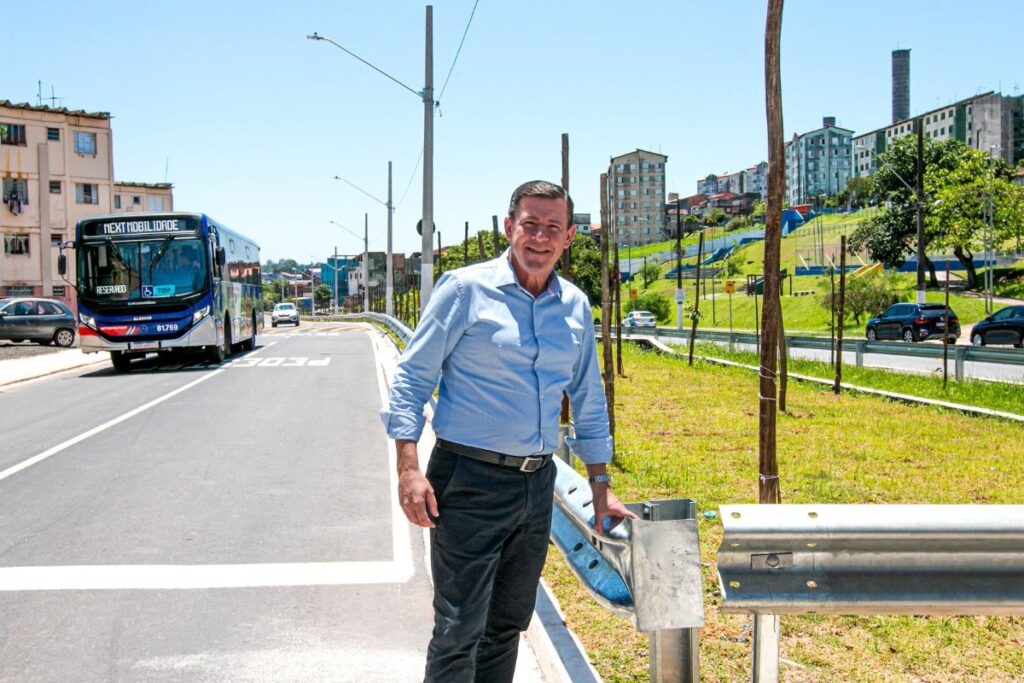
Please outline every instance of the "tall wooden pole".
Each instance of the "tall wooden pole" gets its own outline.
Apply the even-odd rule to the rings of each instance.
[[[464,236],[464,266],[468,265],[469,239],[468,235],[469,231],[469,225],[468,221],[465,221]]]
[[[786,404],[788,380],[788,354],[781,301],[778,308],[779,318],[779,386],[778,409],[782,412],[787,412]]]
[[[622,358],[622,329],[621,306],[621,269],[619,259],[619,249],[617,239],[614,244],[614,271],[612,277],[614,288],[613,290],[616,326],[616,349],[617,371],[620,376],[624,376]]]
[[[492,215],[492,229],[493,239],[494,257],[497,258],[500,253],[500,244],[499,237],[498,218],[496,215]]]
[[[842,351],[845,297],[845,286],[846,280],[845,276],[846,252],[846,236],[842,234],[841,239],[840,270],[840,279],[839,300],[837,318],[837,328],[836,332],[837,336],[835,366],[835,379],[833,389],[834,394],[839,394],[841,390],[842,368]]]
[[[688,363],[692,368],[696,333],[699,315],[699,303],[700,299],[699,295],[701,280],[701,263],[703,255],[704,235],[703,231],[699,234],[698,255],[696,266],[696,282],[693,307],[694,313],[692,319],[692,323],[689,344]]]
[[[569,223],[571,226],[574,207],[573,202],[569,194],[569,137],[567,133],[561,134],[561,161],[562,167],[561,184],[567,195],[567,203]],[[561,259],[561,276],[566,279],[571,281],[570,273],[571,265],[571,244],[563,252]]]
[[[610,228],[608,220],[607,174],[601,174],[600,204],[602,229],[600,246],[601,256],[601,288],[602,292],[601,305],[601,317],[603,364],[603,373],[610,430],[613,440],[614,447],[615,423],[614,400],[615,395],[613,362],[611,340],[611,318],[612,312],[610,291],[609,250]]]
[[[759,503],[779,503],[781,499],[776,451],[776,362],[778,350],[780,277],[781,217],[783,205],[784,171],[782,98],[781,94],[780,49],[783,0],[769,0],[765,36],[765,72],[769,162],[765,242],[762,321],[763,329],[760,348],[759,417]]]

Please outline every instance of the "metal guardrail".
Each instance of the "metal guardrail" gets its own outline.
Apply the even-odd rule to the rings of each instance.
[[[779,614],[905,615],[1024,615],[1024,505],[729,505],[721,507],[724,534],[718,557],[718,571],[723,599],[722,612],[754,614],[753,680],[757,683],[779,680]]]

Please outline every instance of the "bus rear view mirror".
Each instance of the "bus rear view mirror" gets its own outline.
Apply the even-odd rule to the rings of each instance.
[[[226,253],[224,247],[218,247],[216,251],[216,260],[218,265],[224,266],[226,262]]]
[[[67,260],[65,254],[59,254],[58,259],[57,266],[58,272],[61,276],[66,275],[67,271]]]

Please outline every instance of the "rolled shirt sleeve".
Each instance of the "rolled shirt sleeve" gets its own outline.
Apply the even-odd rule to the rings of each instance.
[[[443,362],[457,342],[464,328],[465,311],[462,305],[463,293],[458,278],[447,272],[437,283],[417,327],[396,368],[387,407],[379,412],[389,439],[418,441],[425,424],[423,409],[438,382]]]

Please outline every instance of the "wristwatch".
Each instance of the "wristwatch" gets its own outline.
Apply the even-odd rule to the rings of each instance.
[[[611,476],[606,473],[602,474],[592,475],[588,478],[589,483],[604,483],[610,485],[611,481]]]

